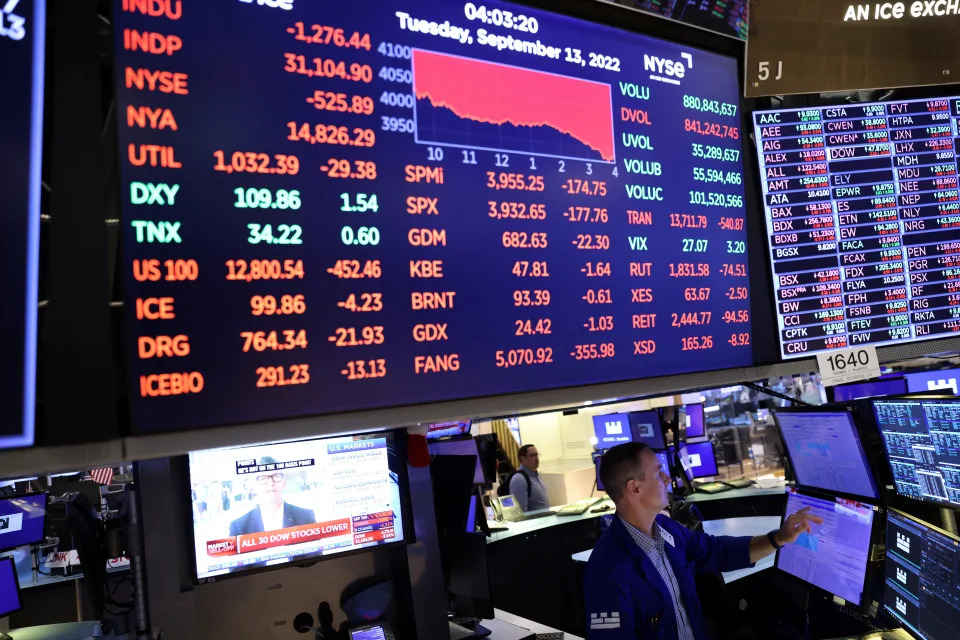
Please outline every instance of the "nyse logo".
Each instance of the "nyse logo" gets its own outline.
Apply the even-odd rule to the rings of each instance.
[[[605,422],[606,431],[608,435],[621,435],[623,432],[622,421],[612,421],[610,422]]]
[[[907,603],[898,596],[897,595],[895,602],[896,609],[903,614],[907,614]]]
[[[896,571],[896,577],[898,581],[905,585],[906,585],[907,581],[907,572],[903,569],[897,566]]]
[[[0,531],[6,530],[10,528],[10,518],[8,517],[0,517]]]
[[[932,380],[928,381],[927,385],[929,390],[951,389],[955,395],[958,391],[956,378],[948,378],[950,379]]]
[[[910,538],[904,534],[897,532],[896,535],[896,547],[906,553],[910,553],[911,543]]]
[[[678,61],[664,58],[654,55],[644,54],[644,70],[654,72],[649,75],[651,80],[672,84],[679,85],[685,74],[687,69],[693,67],[693,61],[692,54],[685,52],[681,54],[682,61]]]

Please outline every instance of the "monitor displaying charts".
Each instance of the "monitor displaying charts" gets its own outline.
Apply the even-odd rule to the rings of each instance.
[[[877,425],[882,437],[898,494],[915,499],[933,502],[960,509],[960,399],[903,399],[877,399],[872,402]]]
[[[831,412],[800,412],[776,411],[776,418],[783,441],[794,469],[797,485],[838,493],[850,494],[867,498],[877,498],[879,494],[851,414],[847,411]]]
[[[182,13],[155,15],[160,2],[117,0],[113,4],[120,224],[126,359],[133,428],[142,433],[481,398],[753,365],[740,87],[737,58],[563,14],[565,3],[549,3],[554,12],[508,2],[264,0],[183,3]],[[591,1],[591,12],[617,23],[626,12]],[[172,32],[167,48],[153,39]],[[713,14],[690,6],[687,16]]]
[[[776,566],[781,570],[854,604],[860,604],[867,568],[875,508],[870,505],[840,498],[829,500],[805,494],[794,488],[789,488],[785,514],[790,514],[809,506],[812,514],[822,517],[824,521],[822,525],[813,525],[812,533],[802,533],[795,543],[787,545],[778,552]]]
[[[887,516],[884,609],[915,635],[927,640],[956,637],[960,624],[960,538],[897,510],[890,510]]]

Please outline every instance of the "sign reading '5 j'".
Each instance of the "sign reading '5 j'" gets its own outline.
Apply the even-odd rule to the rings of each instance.
[[[955,83],[960,72],[960,53],[953,43],[960,23],[960,3],[946,0],[914,0],[861,2],[828,0],[751,0],[744,94],[748,97]]]

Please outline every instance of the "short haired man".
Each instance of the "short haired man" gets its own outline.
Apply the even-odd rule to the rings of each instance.
[[[528,444],[519,448],[519,456],[520,468],[511,478],[509,482],[509,491],[516,499],[523,511],[529,511],[540,510],[549,508],[549,500],[547,491],[537,470],[540,464],[539,452],[534,445]]]
[[[642,443],[629,442],[609,449],[601,458],[601,481],[616,506],[616,516],[593,550],[584,576],[588,640],[709,640],[695,586],[695,573],[714,573],[746,568],[786,544],[794,542],[802,532],[811,533],[811,524],[822,524],[822,518],[808,513],[809,507],[787,517],[780,529],[764,536],[748,537],[712,536],[690,530],[659,512],[668,505],[666,487],[670,480],[653,451]]]
[[[283,493],[287,483],[285,473],[280,471],[258,473],[255,478],[255,484],[258,506],[230,523],[229,536],[268,532],[295,526],[315,523],[316,519],[313,511],[287,503],[283,498]],[[258,461],[258,465],[277,464],[273,457],[263,457]]]

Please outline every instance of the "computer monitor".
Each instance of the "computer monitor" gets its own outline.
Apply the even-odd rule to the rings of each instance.
[[[499,463],[499,458],[498,454],[499,446],[498,437],[496,433],[488,433],[475,436],[474,440],[477,447],[481,469],[486,484],[491,484],[497,480],[497,475]]]
[[[643,443],[655,450],[662,450],[666,448],[664,440],[663,431],[661,425],[659,412],[655,410],[641,411],[632,412],[628,413],[630,428],[634,441]]]
[[[432,423],[428,425],[426,437],[429,440],[434,440],[444,438],[461,437],[469,435],[471,427],[471,420],[456,420],[446,422]]]
[[[680,447],[681,462],[686,461],[685,468],[689,478],[699,478],[710,477],[718,475],[718,469],[712,443],[708,441],[700,443],[690,443]]]
[[[192,452],[188,462],[192,495],[195,578],[198,583],[264,568],[272,568],[307,559],[323,558],[390,544],[404,544],[413,533],[409,521],[409,499],[404,442],[401,432],[383,432]],[[471,478],[476,463],[470,459]]]
[[[4,498],[0,499],[0,550],[5,550],[27,545],[41,543],[45,538],[45,519],[47,500],[47,493],[38,493]]]
[[[458,455],[471,456],[475,458],[475,469],[473,481],[476,484],[483,484],[487,481],[480,458],[477,443],[473,438],[462,440],[443,440],[428,443],[428,450],[431,456],[442,455]]]
[[[857,605],[861,603],[868,563],[874,516],[876,508],[871,505],[837,497],[830,499],[816,497],[791,487],[787,491],[787,502],[785,514],[792,514],[806,507],[810,507],[810,513],[821,517],[825,521],[820,525],[812,525],[812,534],[802,533],[795,543],[787,545],[777,552],[776,567],[806,582]]]
[[[943,390],[945,393],[957,395],[960,388],[957,381],[960,380],[960,369],[945,369],[941,370],[912,373],[908,373],[904,375],[906,383],[907,389],[910,393],[925,391]]]
[[[0,558],[0,619],[21,609],[20,587],[13,558],[10,557]]]
[[[914,635],[927,640],[956,637],[960,624],[960,538],[897,510],[891,509],[887,513],[884,609]]]
[[[451,606],[455,614],[465,617],[491,619],[495,616],[487,557],[487,541],[484,535],[466,533],[456,538],[441,543],[441,553]]]
[[[350,630],[350,640],[390,640],[393,638],[392,634],[388,634],[383,625],[370,625],[362,628]]]
[[[597,439],[597,449],[601,450],[605,450],[617,445],[632,441],[632,437],[629,418],[626,413],[616,413],[612,414],[600,415],[593,416],[593,423],[595,435]]]
[[[705,428],[704,407],[703,403],[692,404],[684,405],[684,437],[686,442],[694,442],[701,441],[707,437]]]
[[[865,382],[845,384],[832,387],[833,402],[844,402],[864,398],[897,395],[907,393],[907,381],[902,377],[882,378]]]
[[[872,400],[872,404],[877,426],[881,434],[897,493],[905,497],[937,503],[943,506],[960,507],[960,399],[952,398],[892,398]]]
[[[849,411],[822,412],[798,411],[776,411],[775,418],[792,465],[798,486],[874,499],[879,496],[878,491],[852,416]]]

